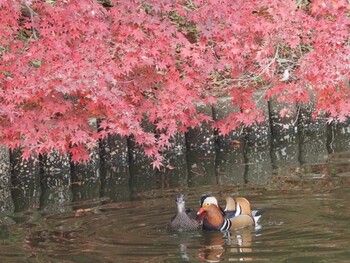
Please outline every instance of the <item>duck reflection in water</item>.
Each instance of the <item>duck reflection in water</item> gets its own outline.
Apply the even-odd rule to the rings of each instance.
[[[199,250],[198,259],[208,262],[219,262],[223,260],[234,261],[251,261],[254,259],[245,253],[252,253],[251,243],[252,245],[252,234],[253,228],[249,227],[240,230],[234,231],[228,231],[228,230],[220,232],[218,231],[203,231],[203,238],[201,244],[203,247]]]

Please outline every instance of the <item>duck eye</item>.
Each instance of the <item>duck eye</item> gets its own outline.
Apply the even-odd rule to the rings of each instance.
[[[205,206],[209,206],[211,204],[207,203],[206,202]]]

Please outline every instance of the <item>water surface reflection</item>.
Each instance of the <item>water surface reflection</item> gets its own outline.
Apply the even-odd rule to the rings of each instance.
[[[187,233],[174,233],[167,231],[165,227],[174,212],[174,192],[153,192],[153,196],[133,201],[91,204],[91,209],[87,209],[78,214],[74,211],[53,215],[41,215],[33,222],[29,223],[26,218],[34,214],[16,214],[13,218],[17,223],[0,229],[2,243],[0,249],[0,261],[9,262],[13,259],[23,262],[190,262],[270,261],[277,262],[344,262],[348,259],[350,242],[348,238],[350,232],[348,225],[350,214],[347,209],[350,192],[348,188],[339,187],[329,191],[318,191],[303,189],[285,191],[264,189],[258,190],[246,187],[238,190],[246,193],[254,208],[264,208],[266,211],[261,220],[261,227],[257,228],[252,227],[230,232],[212,232],[198,231]],[[233,192],[231,186],[224,186],[215,192],[222,202],[224,196]],[[197,197],[190,193],[195,189],[188,188],[189,206],[198,207]],[[199,188],[198,191],[204,191],[208,188]]]
[[[256,147],[249,141],[217,147],[215,152],[200,151],[175,154],[167,170],[157,171],[145,169],[142,160],[131,158],[136,165],[132,167],[125,167],[111,163],[102,163],[99,169],[89,171],[95,175],[85,179],[83,172],[75,168],[63,174],[47,174],[39,180],[38,171],[33,170],[34,177],[26,176],[23,181],[12,180],[13,188],[6,187],[1,193],[2,202],[0,236],[0,262],[214,262],[248,261],[299,262],[346,262],[350,256],[350,240],[348,200],[350,200],[350,155],[345,149],[350,137],[342,127],[341,131],[335,130],[316,132],[307,132],[289,137],[282,137],[279,144],[276,138],[271,144],[260,144]],[[188,233],[174,233],[167,231],[166,225],[175,212],[175,194],[181,190],[187,197],[186,206],[198,209],[200,194],[211,192],[223,203],[226,196],[246,196],[251,202],[253,209],[266,209],[258,228],[246,228],[238,231],[222,232],[211,232],[199,231]],[[336,139],[343,139],[343,144]]]

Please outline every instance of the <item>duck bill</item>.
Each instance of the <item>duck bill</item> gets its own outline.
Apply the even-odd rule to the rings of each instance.
[[[199,215],[205,212],[204,208],[202,206],[197,213],[197,215]]]

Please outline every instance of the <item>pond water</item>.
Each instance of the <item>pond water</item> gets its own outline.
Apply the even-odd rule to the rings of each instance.
[[[246,228],[239,231],[223,232],[212,232],[198,231],[187,233],[174,233],[167,231],[166,225],[175,212],[174,199],[175,191],[156,191],[144,194],[140,200],[112,203],[105,203],[101,200],[95,203],[85,203],[85,209],[77,210],[73,207],[82,207],[82,204],[72,205],[73,211],[46,216],[44,212],[32,211],[15,214],[12,218],[16,223],[1,228],[0,262],[188,262],[270,261],[275,262],[350,262],[350,239],[348,202],[350,198],[350,189],[345,187],[330,187],[328,179],[310,179],[324,182],[309,183],[306,187],[284,191],[253,187],[234,187],[236,186],[193,188],[185,189],[189,206],[198,207],[198,193],[212,190],[222,200],[224,196],[240,194],[250,198],[253,208],[266,209],[258,228]]]
[[[244,153],[244,158],[240,159],[236,148],[231,151],[229,155],[217,154],[214,161],[209,155],[202,156],[194,153],[187,156],[185,173],[182,166],[164,173],[155,173],[145,168],[144,174],[130,178],[127,183],[117,176],[118,184],[112,184],[110,178],[114,174],[122,176],[123,170],[101,169],[102,183],[90,185],[89,190],[84,191],[75,184],[73,188],[56,190],[50,194],[42,190],[40,196],[30,201],[27,192],[16,196],[16,192],[12,191],[15,212],[2,215],[0,230],[0,262],[216,262],[246,261],[257,262],[350,262],[350,213],[348,207],[350,196],[350,153],[344,151],[331,153],[326,142],[323,146],[316,135],[317,146],[313,147],[310,142],[304,140],[302,150],[294,151],[294,144],[280,145],[275,152],[270,152],[267,157],[263,149]],[[242,229],[238,231],[222,232],[198,231],[186,233],[174,233],[167,230],[166,225],[176,212],[175,197],[178,192],[186,194],[186,206],[198,209],[200,196],[204,193],[213,193],[224,206],[225,196],[243,196],[250,200],[253,209],[263,209],[264,213],[258,227]],[[257,156],[255,161],[247,161],[248,156]],[[31,197],[35,196],[35,191],[29,191]]]

